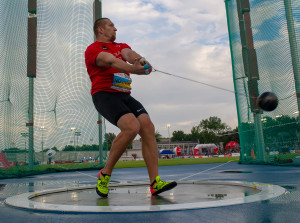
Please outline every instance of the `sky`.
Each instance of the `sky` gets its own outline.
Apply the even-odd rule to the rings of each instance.
[[[203,120],[215,115],[233,129],[238,125],[233,79],[226,13],[224,0],[199,1],[161,0],[102,0],[102,14],[113,21],[117,29],[117,42],[127,43],[137,52],[146,58],[155,69],[172,74],[170,75],[154,71],[149,75],[132,75],[132,95],[142,103],[148,112],[158,132],[164,137],[172,136],[172,132],[181,130],[187,134]],[[37,6],[38,31],[37,46],[37,76],[34,82],[34,138],[36,151],[54,146],[61,148],[69,144],[75,144],[75,133],[71,129],[82,132],[78,144],[98,144],[98,116],[90,94],[91,83],[85,66],[84,51],[94,41],[93,26],[93,0],[40,0]],[[26,140],[20,133],[29,131],[25,125],[28,121],[28,78],[24,75],[27,71],[27,1],[1,0],[0,5],[0,13],[3,18],[0,23],[0,47],[4,60],[0,60],[0,85],[0,149],[15,146],[22,149],[26,146]],[[290,57],[288,33],[285,19],[283,1],[250,0],[254,14],[251,21],[260,70],[259,92],[271,91],[277,94],[280,101],[278,108],[271,113],[265,113],[261,115],[274,117],[284,114],[295,114],[298,110],[297,101],[294,94],[295,89],[292,64],[285,59]],[[244,77],[239,35],[232,35],[232,45],[234,50],[236,75],[238,79],[236,83],[237,89],[244,91],[247,81]],[[253,115],[247,112],[248,105],[244,95],[239,94],[240,122],[253,122]],[[297,33],[300,29],[299,5],[300,0],[294,0],[295,29]],[[118,134],[119,129],[106,121],[106,132]],[[237,24],[233,23],[231,31],[239,33]],[[200,82],[218,87],[211,87],[198,83]],[[218,88],[230,90],[225,91]]]
[[[91,83],[86,70],[84,55],[86,49],[94,40],[93,29],[93,0],[40,0],[37,5],[37,76],[34,80],[34,145],[36,151],[55,146],[60,149],[69,144],[75,144],[75,133],[71,129],[81,132],[78,144],[98,144],[97,112],[93,105],[90,93]],[[117,42],[127,43],[134,50],[147,59],[155,69],[186,78],[228,89],[233,91],[233,84],[230,53],[224,0],[203,1],[179,0],[102,0],[102,16],[110,18],[114,22],[117,29]],[[232,128],[237,127],[237,115],[234,94],[194,82],[157,72],[153,72],[149,75],[132,75],[132,96],[141,102],[148,112],[158,132],[164,137],[170,137],[173,131],[182,130],[187,134],[204,119],[215,115]],[[26,148],[26,139],[20,133],[27,132],[29,94],[27,73],[27,1],[14,0],[0,1],[0,13],[4,19],[0,21],[0,46],[5,59],[0,61],[0,69],[4,75],[0,75],[0,133],[0,148]],[[106,133],[119,133],[119,129],[106,121]],[[16,30],[21,35],[15,35]]]
[[[225,4],[223,0],[215,0],[211,1],[203,0],[194,1],[190,0],[183,1],[175,0],[102,0],[102,16],[110,18],[117,28],[117,42],[123,42],[129,44],[133,50],[145,57],[155,69],[201,82],[224,88],[233,91],[232,67],[231,62]],[[157,72],[153,72],[147,76],[132,75],[132,96],[141,102],[148,112],[158,132],[164,137],[168,137],[172,132],[181,130],[188,134],[193,127],[199,124],[201,120],[216,116],[232,128],[238,126],[235,98],[234,94],[194,82]],[[119,130],[107,121],[106,131],[117,134]],[[170,123],[170,129],[166,128]]]

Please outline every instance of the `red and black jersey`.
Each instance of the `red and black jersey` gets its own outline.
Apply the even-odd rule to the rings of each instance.
[[[105,43],[96,41],[92,45],[88,46],[85,52],[85,61],[88,73],[92,83],[91,92],[92,95],[100,91],[119,92],[123,92],[130,93],[131,88],[130,85],[132,81],[129,73],[123,73],[116,69],[111,67],[100,67],[96,65],[96,58],[100,52],[105,52],[110,53],[116,57],[116,58],[121,59],[125,61],[122,57],[121,53],[122,49],[127,48],[131,48],[127,44],[123,43],[114,43],[116,42],[109,43]]]

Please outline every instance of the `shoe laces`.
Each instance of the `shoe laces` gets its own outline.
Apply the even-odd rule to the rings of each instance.
[[[108,185],[110,178],[109,176],[105,176],[105,178],[102,174],[100,177],[100,184],[105,186]]]
[[[164,185],[168,184],[168,182],[162,181],[158,175],[156,178],[156,183],[161,187],[166,186]]]

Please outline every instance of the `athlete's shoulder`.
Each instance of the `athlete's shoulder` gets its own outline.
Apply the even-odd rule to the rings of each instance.
[[[85,52],[86,55],[93,55],[98,54],[103,51],[107,51],[109,50],[105,45],[104,43],[96,41],[97,42],[95,42],[88,46]]]
[[[95,48],[101,44],[102,43],[95,41],[97,42],[95,42],[91,44],[86,48],[88,49],[86,50],[91,49]]]
[[[124,43],[118,43],[114,42],[115,46],[121,48],[122,49],[126,48],[130,48],[131,50],[131,48],[128,44]]]

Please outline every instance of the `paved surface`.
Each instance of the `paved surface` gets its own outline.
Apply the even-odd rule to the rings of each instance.
[[[241,165],[234,163],[228,163],[226,164],[209,164],[160,167],[160,176],[165,180],[177,180],[216,181],[237,181],[258,182],[268,184],[275,184],[284,187],[288,192],[282,196],[265,201],[231,206],[191,210],[144,213],[122,213],[116,214],[102,213],[84,214],[56,213],[31,211],[9,207],[4,204],[4,200],[9,197],[19,194],[38,191],[68,187],[76,187],[95,184],[98,171],[71,172],[50,174],[42,175],[19,179],[0,180],[0,222],[44,222],[110,222],[165,222],[210,222],[252,222],[266,223],[273,222],[277,222],[298,223],[300,218],[300,167],[284,167],[261,165]],[[127,168],[114,170],[112,180],[119,182],[125,181],[140,182],[148,180],[146,168]]]
[[[180,204],[199,202],[203,203],[212,201],[227,200],[253,195],[261,192],[251,187],[247,187],[230,184],[230,185],[225,184],[221,185],[212,183],[208,184],[199,184],[192,182],[190,184],[186,182],[183,184],[178,183],[177,187],[158,196],[151,196],[148,185],[126,186],[111,186],[108,198],[103,198],[95,196],[95,188],[91,189],[87,188],[83,190],[77,190],[65,191],[58,193],[54,193],[38,196],[31,199],[36,202],[43,203],[68,205],[105,206],[148,206],[157,205]]]

